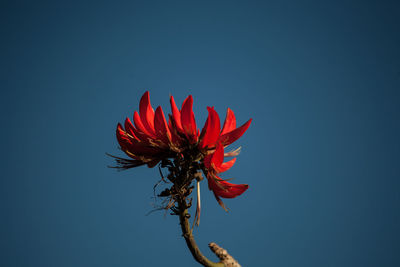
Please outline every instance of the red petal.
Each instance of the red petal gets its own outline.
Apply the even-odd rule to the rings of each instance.
[[[145,143],[147,145],[151,144],[149,143],[149,139],[150,137],[146,134],[140,131],[134,127],[133,126],[132,130],[135,135],[138,139],[138,141]]]
[[[227,162],[223,163],[224,157],[224,151],[223,146],[219,143],[218,142],[216,149],[213,154],[207,155],[204,159],[204,163],[206,168],[215,172],[215,173],[219,173],[224,172],[230,169],[234,164],[236,160],[236,157],[231,160]]]
[[[171,139],[171,134],[168,127],[162,108],[160,106],[156,109],[155,116],[154,124],[155,126],[155,132],[158,138],[162,140],[165,144],[169,144],[169,142]]]
[[[119,144],[122,150],[124,151],[130,147],[132,143],[130,139],[127,135],[123,129],[121,124],[119,123],[118,123],[116,131],[116,136]]]
[[[181,147],[182,139],[179,135],[177,128],[174,126],[175,124],[174,120],[170,114],[169,113],[169,118],[168,125],[171,135],[171,139],[172,143],[178,148]]]
[[[155,139],[156,139],[155,135],[149,132],[145,127],[138,113],[135,110],[134,115],[134,117],[133,117],[136,128],[141,136],[142,137],[141,140],[150,138]]]
[[[144,157],[148,159],[154,157],[158,154],[162,153],[162,151],[158,149],[150,147],[149,147],[144,143],[136,140],[130,137],[129,136],[123,129],[121,124],[118,124],[117,129],[116,136],[117,134],[117,139],[120,145],[122,150],[129,156],[136,159],[141,159],[141,157]]]
[[[221,164],[216,170],[218,173],[224,172],[230,169],[234,164],[236,160],[236,158],[233,158],[233,159],[227,162]]]
[[[221,130],[221,135],[225,134],[226,133],[230,132],[236,128],[236,120],[235,116],[233,112],[230,108],[228,108],[222,131]]]
[[[205,166],[208,170],[211,170],[212,169],[211,164],[211,160],[213,156],[213,154],[210,154],[205,156],[203,161]]]
[[[238,184],[240,185],[230,183],[221,179],[220,177],[216,176],[208,178],[208,181],[209,187],[214,193],[216,195],[223,198],[234,198],[240,195],[247,190],[249,186],[246,184]]]
[[[183,103],[181,113],[181,122],[184,130],[187,137],[191,143],[196,143],[198,138],[198,136],[196,124],[194,115],[192,107],[193,107],[193,99],[191,95],[189,95],[185,100]]]
[[[214,170],[214,168],[211,164],[213,156],[214,156],[215,150],[214,151],[214,152],[205,156],[203,161],[205,166],[208,170]]]
[[[154,111],[151,105],[150,101],[149,92],[148,91],[143,94],[143,95],[140,101],[139,108],[140,117],[143,124],[147,131],[153,134],[154,134],[155,130],[154,129]]]
[[[234,142],[242,136],[246,131],[249,127],[251,123],[252,119],[251,119],[238,128],[219,137],[218,142],[220,142],[225,146],[226,146]]]
[[[180,132],[183,133],[184,131],[182,127],[181,120],[181,114],[177,107],[175,102],[173,96],[170,97],[170,102],[171,106],[172,114],[174,122],[175,125]]]
[[[207,107],[208,111],[208,117],[202,131],[202,139],[200,144],[200,148],[211,147],[215,145],[215,143],[219,137],[220,131],[220,120],[218,114],[214,109],[214,108]]]
[[[200,136],[200,140],[203,140],[203,138],[205,134],[206,130],[208,126],[209,120],[210,120],[209,118],[209,114],[204,125],[201,132]]]
[[[212,169],[217,170],[217,168],[219,168],[223,162],[224,158],[224,150],[223,146],[219,143],[218,143],[215,151],[212,156],[211,161],[211,165]]]
[[[134,139],[139,140],[139,139],[135,134],[135,130],[136,130],[133,125],[130,119],[127,117],[125,121],[125,126],[124,124],[126,132],[130,134],[130,135],[134,137]]]

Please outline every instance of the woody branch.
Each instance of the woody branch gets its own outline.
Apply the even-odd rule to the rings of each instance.
[[[209,267],[241,267],[239,263],[224,249],[213,243],[208,244],[210,248],[220,260],[220,262],[213,262],[203,255],[198,246],[194,238],[190,225],[189,220],[190,216],[188,212],[188,206],[184,197],[178,200],[179,215],[181,228],[187,245],[191,253],[195,260],[204,266]]]

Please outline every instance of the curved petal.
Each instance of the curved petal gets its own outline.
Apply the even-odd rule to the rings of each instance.
[[[219,137],[220,131],[220,120],[218,114],[214,109],[214,108],[207,107],[208,111],[208,117],[201,134],[202,138],[200,144],[200,148],[211,147],[215,145],[215,143]]]
[[[204,164],[205,167],[209,170],[213,169],[212,168],[211,164],[211,160],[213,156],[213,154],[209,154],[205,156],[203,160]]]
[[[149,142],[150,136],[140,131],[136,128],[133,125],[133,129],[132,127],[131,129],[136,137],[137,137],[138,141],[145,143],[147,145],[148,145],[151,143]]]
[[[223,162],[224,158],[224,149],[223,147],[219,142],[213,154],[206,155],[203,161],[206,168],[212,172],[215,173],[219,173],[224,172],[228,170],[233,166],[236,161],[236,157],[231,160],[227,162]]]
[[[147,159],[151,158],[158,154],[162,153],[162,151],[158,149],[146,146],[147,145],[142,142],[138,141],[131,137],[123,130],[122,126],[119,122],[118,124],[116,134],[117,135],[117,139],[120,145],[122,150],[129,156],[136,159],[140,159],[144,161]]]
[[[178,130],[175,126],[175,124],[174,120],[170,114],[169,115],[168,125],[171,135],[171,140],[175,147],[176,149],[177,147],[178,151],[181,146],[182,142],[183,141],[178,132]]]
[[[221,142],[222,144],[222,145],[226,146],[231,144],[241,137],[246,131],[249,127],[251,123],[252,119],[250,119],[244,124],[238,128],[219,137],[218,142]]]
[[[172,95],[170,98],[171,109],[172,111],[172,117],[174,121],[174,125],[178,128],[176,129],[182,133],[184,132],[184,131],[182,127],[181,120],[181,114],[178,108],[177,107],[174,99]]]
[[[139,139],[135,134],[136,129],[134,127],[130,119],[127,117],[125,121],[124,127],[125,125],[125,131],[133,137],[134,139],[139,140]]]
[[[197,129],[197,128],[193,111],[193,99],[191,95],[189,95],[185,100],[183,103],[181,111],[181,121],[183,129],[190,143],[196,143],[198,138]]]
[[[140,101],[139,108],[140,117],[143,124],[147,131],[153,134],[154,134],[155,130],[154,129],[154,111],[152,107],[151,106],[149,93],[147,90],[143,95]]]
[[[223,127],[220,135],[224,135],[226,133],[230,132],[236,128],[236,120],[235,116],[233,112],[229,107],[227,110],[227,112]]]
[[[233,159],[227,162],[222,163],[216,170],[218,173],[224,172],[228,170],[233,166],[236,161],[236,158],[233,158]]]
[[[156,139],[155,135],[154,135],[147,130],[142,121],[138,113],[135,110],[134,115],[134,117],[133,117],[136,128],[138,131],[140,136],[144,138],[142,139],[147,139],[151,138]]]
[[[242,194],[243,193],[247,190],[249,186],[246,184],[233,184],[223,180],[220,177],[217,176],[208,178],[208,182],[209,188],[213,191],[215,195],[224,198],[234,198]]]
[[[127,150],[131,145],[132,143],[130,139],[126,133],[123,129],[122,125],[119,123],[118,123],[116,131],[116,135],[118,142],[120,146],[123,151]]]
[[[164,144],[169,144],[171,139],[171,134],[168,127],[162,108],[160,106],[156,109],[154,123],[155,128],[155,132],[158,138],[161,139]]]
[[[212,156],[211,161],[211,168],[215,170],[221,166],[223,162],[224,158],[224,149],[223,147],[219,142],[216,147],[216,149]]]

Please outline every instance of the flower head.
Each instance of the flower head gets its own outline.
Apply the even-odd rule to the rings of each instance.
[[[126,169],[147,164],[149,168],[156,166],[160,161],[172,165],[171,160],[179,163],[186,162],[190,171],[198,171],[202,168],[207,177],[209,187],[214,193],[217,199],[221,203],[220,198],[233,198],[241,194],[247,189],[249,185],[238,185],[232,184],[220,178],[218,174],[229,169],[234,163],[236,158],[224,163],[224,153],[224,148],[234,142],[243,135],[250,125],[251,119],[239,127],[236,127],[236,119],[232,110],[228,108],[225,120],[221,130],[220,117],[213,107],[207,107],[208,117],[201,131],[198,129],[193,111],[193,99],[190,94],[183,102],[179,110],[173,97],[170,97],[171,111],[167,120],[160,105],[155,112],[151,105],[149,92],[145,92],[139,103],[139,112],[134,111],[133,118],[133,124],[130,118],[126,118],[124,126],[118,122],[116,134],[120,147],[131,159],[116,158],[120,169]],[[225,156],[234,156],[238,154],[238,150],[225,154]]]

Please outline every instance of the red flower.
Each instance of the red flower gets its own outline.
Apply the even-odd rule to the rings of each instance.
[[[139,103],[139,113],[135,111],[133,117],[134,125],[128,117],[123,125],[117,124],[117,138],[121,148],[131,159],[126,159],[115,157],[120,165],[119,168],[125,169],[146,164],[150,167],[156,166],[161,160],[178,158],[195,162],[200,166],[204,163],[209,188],[214,194],[221,206],[225,208],[220,198],[233,198],[240,195],[249,187],[245,184],[236,185],[222,179],[217,175],[231,168],[235,162],[236,158],[224,163],[224,147],[231,144],[243,135],[250,125],[251,119],[238,128],[236,126],[236,119],[232,110],[228,108],[225,120],[221,130],[220,117],[213,107],[207,107],[208,116],[201,133],[197,127],[193,110],[193,99],[190,94],[183,102],[181,109],[177,108],[174,98],[170,96],[171,112],[168,123],[160,106],[154,111],[150,102],[149,92],[145,92]],[[225,154],[225,156],[238,156],[238,150]]]
[[[222,179],[218,175],[219,173],[224,172],[230,169],[234,164],[237,158],[234,158],[227,162],[223,162],[224,158],[224,149],[222,144],[218,143],[214,153],[207,155],[204,159],[204,164],[207,170],[207,176],[209,189],[212,190],[217,200],[221,206],[225,209],[220,197],[225,198],[234,198],[240,195],[247,190],[249,186],[246,184],[238,184],[240,185],[230,183]]]

